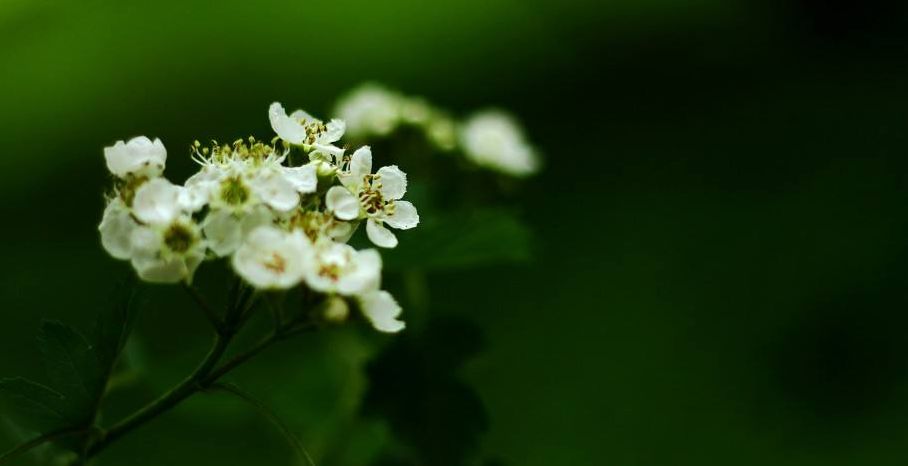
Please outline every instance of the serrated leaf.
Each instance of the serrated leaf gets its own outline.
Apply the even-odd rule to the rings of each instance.
[[[391,270],[402,270],[413,268],[424,270],[438,270],[529,261],[532,255],[532,232],[516,215],[505,210],[491,209],[480,209],[472,211],[442,214],[436,213],[425,217],[419,227],[409,232],[404,232],[398,247],[385,254],[387,268]]]
[[[66,402],[63,395],[45,386],[26,379],[18,378],[0,379],[0,406],[2,410],[3,417],[7,417],[22,427],[28,429],[43,433],[66,427],[72,423],[67,408]]]
[[[98,360],[104,372],[106,372],[108,377],[115,363],[125,346],[132,329],[135,319],[135,295],[133,287],[130,283],[119,286],[115,293],[112,304],[103,310],[98,316],[95,327],[93,346]]]
[[[42,325],[39,335],[39,345],[44,358],[46,369],[54,387],[64,398],[68,412],[73,413],[80,422],[92,419],[97,398],[104,388],[105,377],[95,351],[84,336],[73,328],[59,322],[45,321]]]

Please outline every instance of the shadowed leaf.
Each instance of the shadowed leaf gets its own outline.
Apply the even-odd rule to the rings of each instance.
[[[42,325],[39,337],[39,345],[44,358],[47,371],[55,389],[63,395],[69,412],[78,413],[78,421],[91,420],[96,398],[103,389],[105,381],[100,363],[92,346],[84,336],[74,329],[59,322],[47,321]]]
[[[62,428],[68,425],[72,420],[69,415],[64,397],[59,393],[45,386],[26,379],[14,378],[0,380],[0,405],[4,417],[8,417],[22,427],[39,432],[47,432]]]

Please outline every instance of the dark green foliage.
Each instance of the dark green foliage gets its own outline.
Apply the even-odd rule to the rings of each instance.
[[[405,445],[407,453],[386,452],[379,464],[429,464],[437,466],[455,466],[467,464],[476,455],[481,435],[489,428],[489,422],[485,408],[475,391],[457,377],[462,365],[477,354],[484,346],[478,327],[462,319],[437,317],[430,320],[422,332],[403,332],[367,368],[370,385],[364,403],[365,414],[387,419],[396,437]]]
[[[42,324],[38,340],[48,375],[54,388],[63,395],[68,412],[74,416],[77,423],[90,422],[95,401],[103,390],[105,382],[98,357],[92,346],[84,336],[76,330],[59,322],[47,321]]]
[[[410,233],[403,233],[406,237],[395,250],[388,253],[386,263],[389,270],[402,270],[415,267],[421,270],[439,270],[528,261],[532,252],[532,232],[513,212],[503,209],[483,208],[473,210],[447,213],[435,212],[423,214],[419,228]]]
[[[72,421],[67,414],[66,401],[61,394],[43,385],[21,378],[0,379],[0,406],[4,415],[24,428],[41,432],[48,432],[63,427]]]
[[[50,383],[50,387],[22,378],[0,379],[0,405],[6,415],[23,428],[45,434],[63,430],[85,428],[86,435],[91,429],[97,414],[99,404],[117,359],[125,344],[134,320],[132,286],[120,286],[114,304],[100,313],[91,341],[76,329],[56,321],[43,321],[38,338],[38,344]],[[67,436],[57,443],[60,447],[78,451],[84,443],[84,436]]]

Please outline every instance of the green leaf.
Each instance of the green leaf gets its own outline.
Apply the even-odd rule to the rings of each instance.
[[[532,258],[532,232],[518,217],[509,211],[498,209],[480,209],[470,211],[428,215],[423,218],[419,227],[411,231],[401,233],[400,245],[386,254],[386,267],[391,270],[404,270],[412,268],[423,270],[437,270],[472,267],[476,266],[526,262]]]
[[[130,283],[119,286],[115,293],[112,305],[104,309],[98,316],[95,327],[93,347],[97,358],[105,374],[105,378],[108,378],[118,358],[125,346],[134,324],[136,315],[135,311],[135,294],[133,285]]]
[[[45,321],[42,325],[39,335],[39,345],[44,358],[47,371],[54,387],[65,398],[67,411],[74,414],[80,422],[89,421],[93,418],[96,402],[104,388],[105,380],[104,372],[93,348],[84,336],[74,329],[59,322]]]
[[[71,424],[71,421],[63,395],[45,386],[26,379],[18,378],[0,379],[0,405],[2,409],[3,417],[7,417],[24,428],[44,433],[63,428]]]

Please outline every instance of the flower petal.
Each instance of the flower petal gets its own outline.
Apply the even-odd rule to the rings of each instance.
[[[306,271],[306,265],[311,262],[311,246],[305,236],[298,232],[289,233],[272,226],[263,226],[253,230],[233,256],[232,263],[237,273],[256,288],[265,289],[285,289],[293,287],[301,281]]]
[[[407,201],[394,201],[394,213],[387,216],[383,219],[385,223],[394,228],[404,230],[413,228],[417,226],[419,222],[419,216],[415,207],[413,204]]]
[[[162,178],[155,178],[143,184],[137,189],[133,203],[133,210],[136,217],[142,222],[150,224],[167,224],[175,219],[181,210],[179,200],[181,188]]]
[[[336,142],[342,138],[346,129],[346,124],[343,120],[333,119],[326,124],[326,132],[321,135],[318,139],[318,143],[323,144],[330,144]]]
[[[387,229],[379,222],[374,219],[370,218],[367,222],[366,230],[368,238],[377,246],[385,248],[393,248],[397,246],[398,241],[394,233]]]
[[[298,109],[290,114],[290,117],[298,122],[311,123],[318,122],[322,121],[317,119],[307,112],[301,109]]]
[[[164,169],[166,158],[166,150],[162,143],[159,139],[151,140],[143,135],[132,139],[127,142],[119,141],[112,146],[104,149],[104,155],[108,169],[116,176],[123,178],[130,174],[141,175],[153,178],[161,175]]]
[[[297,119],[287,115],[283,106],[280,103],[276,102],[269,107],[269,119],[272,127],[276,134],[282,139],[290,143],[300,145],[306,140],[307,134],[306,129],[301,125]]]
[[[347,295],[353,295],[360,294],[373,289],[377,289],[380,285],[381,269],[382,264],[380,254],[374,249],[356,251],[352,257],[352,272],[342,276],[337,282],[337,290],[340,294]]]
[[[294,187],[300,193],[314,193],[317,188],[317,175],[316,164],[310,163],[299,167],[283,167],[284,176]]]
[[[225,210],[213,210],[205,219],[203,230],[207,240],[208,246],[217,256],[223,257],[232,253],[240,246],[242,239],[241,221],[233,214]]]
[[[334,186],[327,191],[326,198],[326,205],[329,211],[333,211],[335,216],[339,219],[344,220],[352,220],[360,216],[360,205],[358,200],[347,188],[340,186]]]
[[[381,191],[382,195],[385,200],[397,200],[402,198],[406,192],[407,184],[406,174],[395,165],[383,167],[378,170],[379,179],[381,186]]]
[[[376,329],[383,332],[392,333],[398,332],[404,329],[406,325],[401,321],[397,319],[402,312],[402,308],[388,291],[374,291],[362,295],[359,299],[363,313]]]
[[[166,260],[159,258],[137,257],[132,259],[132,264],[140,278],[146,282],[167,284],[180,282],[181,280],[186,279],[190,276],[190,270],[186,262],[181,258],[176,257]]]
[[[109,254],[115,258],[123,260],[130,259],[132,254],[131,247],[131,237],[133,230],[139,226],[132,218],[128,209],[120,198],[115,198],[106,206],[102,220],[98,228],[101,234],[101,239],[103,247]]]
[[[364,177],[372,173],[372,154],[370,146],[363,146],[355,151],[351,158],[349,170],[350,175],[360,183],[361,183]]]
[[[281,171],[274,169],[262,170],[258,175],[250,181],[250,185],[257,196],[268,205],[276,210],[285,212],[296,208],[299,204],[299,194],[293,183],[284,176]]]

